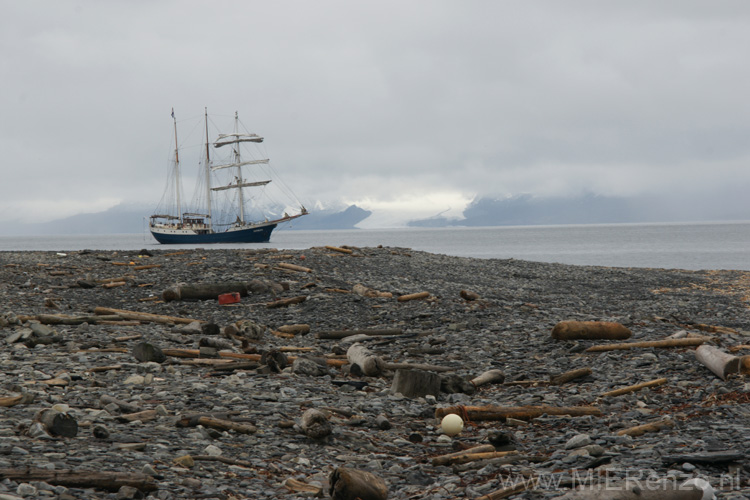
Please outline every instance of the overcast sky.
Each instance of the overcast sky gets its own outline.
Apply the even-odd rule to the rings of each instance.
[[[250,130],[265,136],[268,155],[303,203],[354,203],[372,210],[401,209],[427,216],[448,210],[456,216],[474,196],[571,195],[584,192],[625,196],[669,192],[684,196],[741,196],[750,186],[750,3],[743,1],[419,1],[350,1],[33,0],[3,1],[0,22],[0,140],[3,177],[0,181],[0,215],[42,221],[132,202],[156,206],[163,192],[171,144],[171,108],[182,123],[208,112],[230,117],[236,109]]]

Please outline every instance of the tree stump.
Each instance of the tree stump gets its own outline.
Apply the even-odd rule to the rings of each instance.
[[[46,431],[52,436],[69,437],[75,437],[78,432],[78,424],[74,417],[53,409],[46,409],[41,411],[36,415],[35,420],[43,425]]]
[[[387,485],[383,479],[369,472],[345,467],[339,467],[332,472],[329,479],[330,487],[329,492],[332,500],[386,500],[388,495]]]
[[[392,393],[400,393],[406,397],[411,398],[423,397],[427,395],[437,396],[439,394],[441,385],[441,377],[437,374],[433,372],[418,370],[400,370],[396,371],[391,390]]]
[[[321,439],[328,436],[332,433],[332,426],[324,412],[316,409],[308,409],[303,415],[300,422],[300,427],[307,436],[314,439]]]

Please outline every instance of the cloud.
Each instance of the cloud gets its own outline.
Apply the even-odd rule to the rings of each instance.
[[[750,185],[749,104],[745,96],[750,80],[745,51],[750,41],[750,7],[744,2],[554,2],[479,1],[466,4],[444,1],[384,2],[242,2],[238,1],[62,2],[9,3],[0,22],[0,68],[4,76],[0,144],[5,164],[0,192],[0,212],[27,213],[28,207],[68,207],[64,211],[100,207],[103,200],[157,203],[163,190],[172,133],[169,113],[174,106],[185,138],[205,107],[227,119],[237,110],[248,128],[265,136],[269,155],[289,186],[310,206],[316,201],[367,200],[378,207],[399,200],[419,200],[425,213],[437,208],[429,199],[467,199],[475,195],[563,195],[584,192],[634,196],[672,189],[690,192]]]

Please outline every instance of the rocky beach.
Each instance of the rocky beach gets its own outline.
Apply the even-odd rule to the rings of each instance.
[[[23,498],[78,499],[266,499],[333,498],[340,500],[422,499],[673,498],[750,498],[750,323],[750,272],[591,267],[509,260],[461,258],[390,247],[364,248],[334,246],[295,250],[185,250],[0,252],[0,366],[0,500]],[[461,417],[461,431],[443,430],[440,419],[452,413]]]

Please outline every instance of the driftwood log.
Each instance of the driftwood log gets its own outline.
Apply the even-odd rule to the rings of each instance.
[[[505,377],[502,371],[497,369],[493,369],[485,372],[471,380],[469,382],[477,388],[486,385],[496,383],[501,385],[504,381]]]
[[[550,378],[549,383],[552,385],[561,385],[576,379],[585,377],[592,374],[592,369],[588,367],[584,368],[572,370]]]
[[[356,335],[381,336],[394,336],[403,334],[403,330],[400,328],[390,328],[386,329],[360,329],[348,330],[326,331],[316,333],[315,337],[319,339],[337,340]]]
[[[696,485],[679,485],[673,480],[657,482],[644,479],[640,480],[627,481],[622,484],[609,483],[592,487],[576,490],[559,497],[555,500],[702,500],[704,491]]]
[[[661,430],[673,427],[674,423],[669,419],[664,419],[659,421],[641,425],[621,430],[617,432],[617,435],[639,436],[649,432],[657,432]]]
[[[9,407],[14,406],[20,404],[28,404],[34,401],[34,395],[30,393],[24,393],[16,396],[0,397],[0,407]]]
[[[533,406],[509,407],[491,405],[487,406],[454,406],[438,408],[435,411],[435,418],[441,418],[448,414],[453,413],[458,415],[467,420],[477,421],[502,420],[509,418],[520,420],[529,420],[545,414],[551,415],[584,416],[590,415],[595,416],[601,416],[602,412],[599,408],[588,406],[562,407],[544,406]]]
[[[329,492],[332,500],[386,500],[388,496],[388,491],[387,486],[384,480],[378,476],[369,472],[345,467],[339,467],[332,472],[329,478],[330,487]]]
[[[448,465],[452,463],[452,460],[471,454],[491,452],[496,451],[494,446],[490,444],[480,445],[463,450],[435,457],[432,458],[432,466]]]
[[[353,250],[346,248],[334,246],[326,245],[325,248],[329,250],[345,254],[352,254]]]
[[[390,392],[394,394],[399,393],[406,397],[411,398],[423,397],[427,395],[437,396],[440,392],[441,382],[440,376],[435,373],[430,371],[400,369],[396,371]]]
[[[176,285],[165,290],[162,294],[162,299],[168,302],[178,300],[217,300],[219,295],[227,293],[238,293],[243,297],[248,295],[252,289],[258,287],[258,283],[267,289],[267,286],[261,282],[254,283],[238,282],[228,282],[226,283],[213,283],[191,284]]]
[[[731,375],[739,374],[743,372],[743,361],[742,357],[738,357],[723,351],[715,347],[708,345],[701,345],[695,351],[695,358],[721,379],[725,380]]]
[[[196,320],[191,318],[177,317],[154,314],[103,307],[96,307],[94,310],[94,314],[99,315],[116,315],[122,318],[131,320],[151,322],[165,324],[189,324],[195,321],[204,322],[201,320]]]
[[[282,262],[278,264],[278,267],[287,270],[308,273],[313,273],[312,269],[305,267],[293,264]]]
[[[308,296],[296,296],[296,297],[281,299],[274,301],[266,303],[266,307],[270,309],[273,308],[287,307],[288,306],[304,302]]]
[[[347,358],[350,363],[359,367],[363,375],[368,376],[380,376],[385,369],[385,361],[380,357],[372,353],[371,351],[361,344],[355,342],[347,351]]]
[[[199,425],[225,431],[231,430],[243,434],[252,434],[257,432],[257,428],[253,425],[216,418],[208,416],[193,416],[191,417],[184,417],[176,422],[176,427],[193,427]]]
[[[601,397],[612,397],[638,391],[644,388],[653,387],[665,384],[669,380],[666,378],[661,378],[629,386],[615,390],[606,392],[601,395]]]
[[[422,292],[404,295],[398,297],[397,300],[399,302],[404,302],[413,300],[417,300],[427,298],[430,296],[430,293],[425,291],[426,292]]]
[[[560,321],[553,329],[551,333],[552,338],[559,340],[591,340],[598,339],[621,340],[627,339],[631,337],[632,333],[629,329],[621,324],[613,322],[593,321]]]
[[[25,467],[20,468],[8,468],[0,469],[0,479],[7,479],[18,482],[34,482],[38,481],[70,488],[89,488],[102,489],[110,491],[117,491],[123,486],[130,486],[142,491],[153,491],[157,489],[157,483],[152,476],[140,473],[61,470],[51,470]]]
[[[656,341],[648,341],[599,345],[590,347],[584,352],[602,352],[616,350],[624,350],[636,348],[660,348],[700,346],[711,338],[705,337],[700,337],[698,338],[667,339]]]

